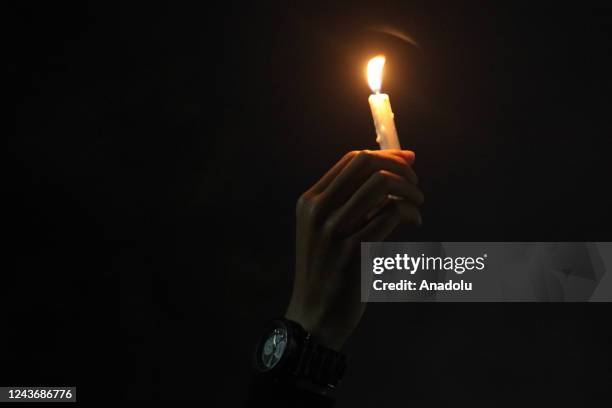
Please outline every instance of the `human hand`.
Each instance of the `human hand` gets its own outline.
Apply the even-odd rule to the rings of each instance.
[[[297,203],[296,270],[292,297],[285,317],[301,324],[320,344],[339,350],[358,324],[367,305],[360,301],[359,255],[361,242],[384,240],[400,222],[417,225],[422,223],[419,208],[423,201],[423,194],[417,187],[418,179],[412,168],[415,153],[405,150],[364,151],[349,152],[312,187],[301,196]]]

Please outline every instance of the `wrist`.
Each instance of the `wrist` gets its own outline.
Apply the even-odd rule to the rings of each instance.
[[[323,346],[339,352],[342,348],[348,336],[342,335],[338,331],[323,325],[315,319],[304,314],[298,312],[297,308],[290,306],[284,316],[286,319],[291,320],[301,325],[311,336],[315,342]]]
[[[343,376],[346,366],[346,357],[341,353],[321,344],[299,323],[291,319],[283,318],[273,320],[267,326],[255,351],[255,368],[261,376],[287,384],[292,384],[301,388],[309,388],[319,394],[326,394],[335,388]]]

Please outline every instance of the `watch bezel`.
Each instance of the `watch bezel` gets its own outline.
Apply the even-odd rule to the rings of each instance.
[[[287,372],[292,372],[299,358],[300,346],[303,342],[305,337],[305,332],[291,324],[287,320],[281,319],[275,319],[266,326],[264,333],[261,337],[255,351],[255,366],[258,372],[268,375],[276,375]],[[268,367],[263,363],[262,358],[263,347],[273,331],[279,328],[285,329],[287,336],[287,343],[284,351],[278,362],[272,367]]]

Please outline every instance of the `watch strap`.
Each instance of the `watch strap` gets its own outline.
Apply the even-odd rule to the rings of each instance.
[[[318,385],[334,388],[336,387],[346,371],[346,355],[316,343],[310,334],[307,334],[301,351],[300,356],[294,369],[294,376],[301,378],[305,378]]]

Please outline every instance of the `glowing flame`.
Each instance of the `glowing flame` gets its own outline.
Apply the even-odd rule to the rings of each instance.
[[[380,92],[382,81],[382,77],[383,69],[385,62],[385,56],[377,56],[369,60],[367,67],[367,79],[370,87],[372,91],[376,93]]]

